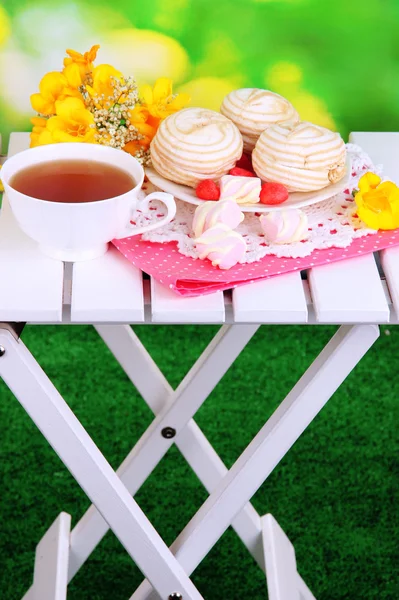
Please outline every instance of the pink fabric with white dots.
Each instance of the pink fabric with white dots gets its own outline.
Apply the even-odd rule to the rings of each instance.
[[[228,289],[254,281],[298,270],[303,270],[316,266],[373,252],[399,244],[399,230],[381,232],[354,240],[348,248],[332,248],[324,250],[316,250],[310,255],[299,259],[287,258],[278,258],[274,256],[266,256],[258,262],[247,264],[239,264],[227,271],[220,270],[208,261],[189,258],[179,253],[175,243],[162,244],[143,241],[137,237],[133,237],[114,241],[115,245],[130,262],[179,294],[185,296],[195,296]]]

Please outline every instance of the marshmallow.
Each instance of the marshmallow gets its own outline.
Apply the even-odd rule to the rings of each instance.
[[[231,200],[226,200],[215,202],[213,201],[205,202],[197,207],[195,211],[192,225],[193,229],[194,235],[197,238],[202,235],[204,231],[218,224],[222,224],[226,225],[232,229],[235,229],[244,219],[244,215],[235,201]]]
[[[252,204],[260,202],[261,180],[257,177],[236,176],[230,175],[224,175],[220,181],[220,199],[225,200],[230,199],[234,200],[239,204]]]
[[[196,239],[196,248],[199,254],[199,258],[203,259],[207,258],[211,261],[213,266],[217,266],[222,269],[229,269],[238,263],[244,257],[246,250],[246,242],[242,236],[228,227],[228,225],[222,224],[217,224],[204,232],[200,237]]]
[[[289,244],[307,239],[308,235],[308,219],[306,214],[302,211],[298,209],[289,209],[291,210],[274,211],[260,217],[260,221],[266,242],[277,244]]]

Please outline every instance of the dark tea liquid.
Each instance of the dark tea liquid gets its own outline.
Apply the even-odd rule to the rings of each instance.
[[[62,160],[58,161],[45,162],[21,170],[12,177],[10,184],[12,188],[30,197],[54,202],[69,203],[84,203],[108,199],[125,193],[133,189],[136,184],[134,178],[120,168],[104,163],[87,160]]]

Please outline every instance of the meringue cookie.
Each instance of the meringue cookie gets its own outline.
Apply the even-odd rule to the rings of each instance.
[[[220,199],[225,200],[230,199],[234,200],[239,204],[251,204],[260,202],[261,180],[257,177],[236,176],[226,175],[220,179]]]
[[[233,121],[239,129],[243,137],[244,145],[244,150],[248,152],[252,151],[261,133],[269,126],[278,123],[296,123],[300,120],[298,113],[289,101],[283,97],[271,91],[255,88],[242,88],[231,92],[224,99],[220,109],[221,113]]]
[[[199,254],[199,258],[203,259],[207,258],[211,261],[213,266],[217,266],[222,269],[229,269],[239,262],[244,257],[246,250],[246,242],[242,236],[228,227],[228,225],[222,224],[218,224],[206,230],[196,241],[196,248]]]
[[[266,242],[277,244],[289,244],[307,239],[308,235],[308,219],[306,214],[302,211],[298,209],[286,210],[271,212],[261,216],[260,221]]]
[[[252,159],[254,171],[262,180],[282,183],[291,191],[309,192],[321,189],[332,183],[338,182],[345,174],[346,147],[340,135],[325,128],[308,122],[301,122],[294,125],[275,125],[268,128],[261,134],[252,154]]]
[[[202,180],[209,178],[217,180],[231,169],[242,155],[243,143],[241,135],[234,123],[219,113],[211,110],[199,108],[186,108],[167,117],[160,125],[151,143],[150,149],[152,163],[155,170],[164,177],[174,182],[194,187]]]
[[[194,235],[197,238],[202,235],[204,231],[218,224],[224,224],[234,230],[244,219],[244,215],[235,201],[231,200],[225,200],[216,202],[212,201],[206,202],[198,206],[195,211],[192,225],[193,229]]]

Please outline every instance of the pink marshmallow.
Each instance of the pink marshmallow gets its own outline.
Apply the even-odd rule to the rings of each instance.
[[[251,204],[260,202],[261,181],[258,177],[253,177],[225,175],[220,180],[220,200],[228,200],[226,199],[234,200],[239,204]]]
[[[198,238],[206,230],[218,224],[226,224],[229,228],[234,229],[243,221],[244,216],[236,202],[229,200],[215,202],[213,201],[205,202],[196,208],[192,225],[195,237]]]
[[[260,217],[260,222],[266,241],[270,243],[281,244],[289,244],[307,239],[308,235],[308,222],[307,215],[302,211],[298,209],[289,209],[291,210],[274,211]]]
[[[229,269],[238,263],[244,257],[246,250],[246,242],[242,236],[229,228],[226,224],[220,223],[206,230],[196,241],[196,248],[199,254],[199,258],[203,259],[207,258],[211,261],[213,266],[217,266],[222,269]]]

